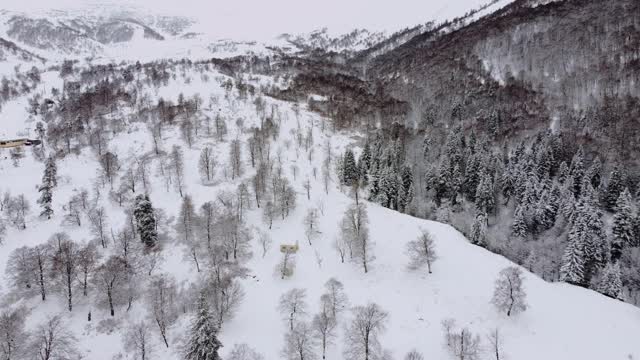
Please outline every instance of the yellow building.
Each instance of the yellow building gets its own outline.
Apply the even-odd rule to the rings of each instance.
[[[281,244],[280,247],[280,251],[283,253],[297,253],[298,249],[299,248],[297,243],[293,245],[289,244]]]
[[[3,140],[0,140],[0,148],[9,148],[27,145],[27,143],[28,139],[24,138],[24,139]]]

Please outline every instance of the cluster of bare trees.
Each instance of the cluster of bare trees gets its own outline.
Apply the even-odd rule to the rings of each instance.
[[[79,359],[79,353],[76,346],[77,342],[75,337],[68,329],[68,325],[60,315],[48,317],[31,331],[25,331],[25,321],[30,311],[24,307],[11,308],[0,312],[0,357],[7,360],[18,359],[38,359],[45,360],[68,359]]]
[[[309,319],[310,315],[308,310],[306,290],[298,288],[291,289],[281,296],[278,308],[286,322],[288,331],[285,337],[285,344],[282,351],[282,355],[291,360],[313,359],[318,358],[318,351],[325,360],[327,347],[333,344],[335,339],[339,316],[348,305],[348,301],[345,293],[343,284],[335,278],[331,278],[325,284],[325,293],[320,297],[321,303],[320,310]]]
[[[352,261],[362,266],[365,273],[368,272],[370,264],[375,258],[373,254],[373,243],[369,236],[368,221],[368,214],[365,204],[356,201],[347,208],[340,224],[340,228],[341,234],[336,240],[334,244],[343,263],[347,254]]]
[[[7,263],[7,269],[14,291],[23,296],[32,296],[38,294],[44,302],[50,292],[57,291],[67,299],[68,309],[72,311],[76,292],[81,291],[83,296],[87,297],[89,280],[93,278],[99,258],[95,243],[91,242],[84,245],[80,245],[71,240],[66,233],[55,233],[48,242],[31,247],[24,246],[17,249],[12,252]]]
[[[503,349],[503,338],[502,334],[498,328],[493,329],[485,336],[487,344],[483,345],[482,338],[467,328],[457,328],[456,321],[451,318],[446,318],[441,323],[445,338],[445,345],[455,359],[464,360],[472,360],[482,358],[482,354],[486,352],[490,357],[498,360],[506,358]]]
[[[5,192],[0,200],[0,212],[4,214],[7,221],[11,223],[15,228],[24,230],[27,226],[27,217],[30,213],[31,209],[31,205],[24,195],[23,193],[13,197],[9,192]],[[0,222],[4,223],[1,219]]]

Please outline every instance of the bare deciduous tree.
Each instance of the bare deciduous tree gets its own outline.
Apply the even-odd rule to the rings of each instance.
[[[418,238],[407,243],[406,253],[410,259],[409,265],[409,269],[414,270],[421,269],[426,263],[429,274],[432,273],[431,266],[433,262],[437,259],[433,237],[426,229],[422,229],[419,237]]]
[[[500,360],[502,356],[501,357],[503,344],[502,336],[498,328],[495,328],[487,335],[487,339],[491,347],[490,347],[489,351],[491,351],[495,357],[495,360]]]
[[[414,349],[405,355],[404,360],[424,360],[424,356],[421,353]]]
[[[451,318],[446,318],[441,321],[441,325],[445,334],[445,338],[447,345],[447,346],[451,346],[451,341],[453,334],[453,330],[455,326],[456,322],[455,319]]]
[[[275,270],[277,275],[281,277],[281,279],[285,279],[285,277],[289,277],[293,275],[295,268],[296,263],[295,258],[295,254],[288,251],[282,252],[282,257],[276,266]]]
[[[312,245],[312,241],[318,237],[319,233],[318,214],[318,210],[314,208],[310,208],[307,213],[304,219],[305,231],[305,235],[310,245]]]
[[[125,260],[118,256],[112,256],[104,263],[98,267],[94,281],[95,285],[103,291],[106,296],[106,302],[110,312],[111,316],[115,316],[115,308],[116,302],[122,299],[124,291],[123,287],[127,279],[127,269]]]
[[[280,296],[278,309],[288,322],[290,331],[293,331],[297,321],[300,317],[304,317],[307,313],[306,294],[306,289],[294,288]]]
[[[247,345],[248,344],[235,344],[232,349],[228,356],[230,360],[264,360],[264,357],[259,353]]]
[[[326,358],[326,347],[331,344],[336,335],[335,332],[337,325],[336,318],[333,316],[332,311],[331,301],[328,294],[321,295],[321,309],[319,313],[315,315],[312,321],[312,328],[315,335],[319,338],[322,351],[322,359]]]
[[[182,151],[180,147],[176,145],[174,145],[170,154],[170,159],[169,166],[175,186],[179,193],[181,197],[183,196],[184,176],[184,159]]]
[[[300,322],[295,325],[295,328],[289,330],[285,338],[285,345],[282,351],[282,355],[289,360],[313,360],[317,358],[315,351],[315,343],[312,334],[312,329],[307,322]]]
[[[170,275],[162,274],[154,277],[149,285],[147,295],[147,299],[153,320],[157,324],[164,343],[168,349],[169,346],[167,334],[169,328],[174,324],[178,317],[176,298],[177,294],[175,282]]]
[[[216,227],[217,219],[220,215],[219,206],[214,202],[208,201],[203,204],[200,209],[199,222],[199,229],[202,237],[206,239],[207,249],[211,249],[213,245],[214,236],[214,232]]]
[[[90,210],[88,214],[89,219],[91,226],[91,231],[96,240],[100,243],[103,248],[107,248],[107,239],[106,228],[108,223],[107,214],[103,207],[97,207]]]
[[[258,242],[259,242],[262,249],[262,256],[263,258],[267,255],[266,254],[273,242],[272,238],[271,237],[268,233],[263,231],[259,231],[258,234]]]
[[[73,294],[74,284],[78,274],[79,266],[79,246],[71,240],[64,240],[58,244],[58,247],[54,253],[52,261],[52,266],[59,284],[64,293],[66,294],[68,306],[68,310],[72,312],[73,300]]]
[[[103,172],[103,178],[107,180],[107,181],[112,188],[113,182],[120,168],[120,167],[117,155],[111,152],[105,152],[100,158],[100,164],[102,168]]]
[[[267,201],[265,205],[263,207],[263,218],[265,222],[269,225],[269,229],[271,229],[273,224],[273,220],[275,219],[276,215],[276,210],[274,205],[272,201]]]
[[[479,358],[480,354],[480,337],[477,335],[474,336],[468,329],[464,328],[458,332],[451,333],[447,339],[449,349],[453,356],[461,360],[475,360]]]
[[[135,354],[136,358],[142,360],[146,360],[150,358],[153,352],[153,344],[150,339],[151,335],[150,334],[149,328],[145,322],[141,321],[131,325],[123,336],[124,347],[129,352]]]
[[[26,218],[30,211],[30,205],[24,195],[25,194],[21,194],[15,197],[10,197],[5,208],[9,218],[15,227],[22,230],[26,229]]]
[[[72,333],[68,330],[68,326],[65,324],[60,316],[53,316],[37,326],[32,335],[33,342],[30,347],[33,352],[33,357],[40,360],[48,360],[71,359],[77,356],[76,343],[76,339]]]
[[[181,240],[185,244],[187,253],[186,257],[194,262],[195,265],[198,272],[200,272],[200,255],[203,250],[200,238],[195,234],[199,226],[199,219],[195,213],[195,209],[190,195],[184,195],[176,225],[176,233],[181,236]]]
[[[198,163],[198,167],[202,182],[211,183],[213,180],[215,175],[215,171],[217,164],[212,148],[206,145],[201,151]]]
[[[344,285],[340,281],[335,278],[330,278],[325,284],[325,293],[328,297],[328,304],[330,307],[332,317],[333,317],[337,320],[340,314],[348,305],[348,300],[345,292],[344,291]]]
[[[27,334],[25,331],[24,326],[27,314],[27,310],[23,307],[19,307],[12,310],[8,309],[4,310],[0,313],[0,359],[7,360],[27,358]]]
[[[242,149],[241,144],[239,139],[235,139],[230,142],[229,164],[232,176],[232,179],[241,176],[243,171],[242,162]]]
[[[384,311],[375,303],[370,303],[365,306],[356,306],[353,310],[353,317],[345,335],[344,357],[349,360],[363,359],[365,360],[378,359],[382,354],[382,349],[378,337],[385,329],[388,317],[388,313]]]
[[[364,272],[367,273],[370,262],[374,260],[372,245],[373,245],[369,237],[368,224],[368,217],[366,207],[361,203],[356,202],[347,208],[341,223],[341,235],[345,241],[349,246],[350,252],[352,252],[352,258],[363,266]]]
[[[492,303],[501,311],[505,311],[509,317],[511,314],[526,310],[527,306],[525,299],[526,295],[523,285],[522,271],[519,267],[511,266],[500,271],[497,279],[496,280]]]
[[[88,295],[88,285],[90,280],[93,275],[101,254],[98,253],[96,244],[94,242],[90,242],[85,245],[79,248],[77,256],[78,256],[77,262],[80,274],[79,279],[82,289],[84,297]]]

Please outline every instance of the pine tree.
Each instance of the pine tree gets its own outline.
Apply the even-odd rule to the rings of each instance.
[[[222,346],[217,337],[217,331],[213,317],[209,311],[207,302],[204,293],[199,297],[198,308],[198,312],[193,322],[186,347],[185,360],[219,360],[220,358],[218,351]]]
[[[378,173],[378,177],[377,186],[378,189],[376,197],[374,200],[382,206],[389,208],[391,208],[395,200],[396,200],[394,194],[396,189],[394,186],[395,182],[393,180],[395,176],[388,167]]]
[[[40,216],[47,217],[45,218],[50,219],[53,213],[52,202],[52,191],[55,186],[57,186],[57,167],[54,158],[51,156],[46,160],[44,172],[42,179],[42,183],[38,190],[41,194],[41,195],[37,202],[41,205],[42,209]]]
[[[46,161],[45,166],[45,168],[43,176],[43,183],[46,183],[44,182],[50,183],[52,187],[56,187],[57,185],[57,167],[54,156],[49,156]]]
[[[597,291],[607,296],[614,298],[618,298],[622,289],[622,285],[620,268],[618,263],[609,263],[604,269],[598,286]]]
[[[599,158],[596,158],[589,169],[588,170],[586,174],[586,177],[590,182],[593,188],[597,189],[600,187],[602,174],[601,175],[602,169],[602,164]]]
[[[480,246],[485,247],[487,246],[486,235],[487,219],[486,214],[482,213],[478,213],[472,226],[470,237],[471,242],[476,245]]]
[[[358,165],[361,177],[366,177],[370,169],[371,165],[371,149],[368,141],[367,141],[364,146],[361,154],[358,161]]]
[[[573,191],[576,196],[579,196],[582,188],[582,183],[585,173],[584,155],[584,151],[582,147],[580,147],[574,156],[572,160],[570,168],[569,173],[572,178],[574,182],[573,184],[574,186]]]
[[[435,177],[433,187],[434,185],[435,195],[434,200],[439,207],[443,199],[447,197],[450,192],[450,182],[452,177],[450,163],[448,157],[444,157],[444,158],[441,162]]]
[[[476,190],[475,199],[475,203],[476,209],[480,212],[486,213],[490,213],[494,211],[495,207],[495,201],[493,189],[493,183],[491,178],[488,174],[484,174],[481,178]]]
[[[563,184],[563,188],[561,189],[560,206],[560,212],[565,219],[570,221],[573,218],[573,214],[575,210],[576,205],[576,201],[572,189],[573,187],[571,178]]]
[[[526,223],[525,215],[523,206],[519,205],[516,208],[512,225],[511,229],[511,233],[514,237],[522,239],[526,238],[528,231],[528,227]]]
[[[514,171],[511,165],[509,164],[503,173],[500,179],[500,186],[503,197],[506,199],[505,206],[509,202],[514,193],[515,189],[515,176]]]
[[[431,140],[429,136],[427,135],[426,135],[423,140],[422,147],[422,154],[424,159],[428,159],[427,158],[431,149]]]
[[[37,202],[41,205],[42,209],[40,216],[50,219],[52,214],[54,213],[52,206],[52,187],[48,184],[42,184],[38,190],[41,194],[41,195]]]
[[[355,184],[359,177],[359,173],[354,154],[351,149],[347,149],[344,156],[343,165],[343,170],[342,174],[343,178],[342,181],[344,185],[351,186]]]
[[[589,283],[593,275],[600,269],[604,268],[610,257],[610,250],[604,230],[604,224],[602,218],[602,212],[596,207],[591,205],[586,207],[587,236],[585,242],[585,256],[586,260],[585,273],[585,279]]]
[[[546,147],[538,153],[536,158],[537,170],[537,174],[540,179],[548,178],[552,171],[553,161],[553,153]]]
[[[624,190],[625,177],[622,168],[617,164],[612,171],[609,180],[604,198],[605,205],[608,210],[611,211],[615,210],[620,193]]]
[[[558,172],[557,178],[559,183],[562,184],[566,181],[569,175],[569,170],[566,162],[563,161],[560,165]]]
[[[477,189],[481,178],[479,170],[479,161],[477,156],[471,156],[468,162],[465,170],[464,185],[464,191],[468,200],[473,202],[477,193]]]
[[[613,235],[613,239],[611,245],[611,256],[614,261],[619,259],[621,257],[623,248],[627,246],[633,246],[637,245],[634,232],[634,219],[632,207],[632,201],[630,192],[625,188],[619,195],[615,209],[616,211],[613,218],[613,225],[612,229]]]
[[[462,173],[458,164],[453,166],[453,170],[451,174],[451,178],[449,180],[449,188],[450,202],[453,204],[457,204],[457,196],[462,190],[464,179]]]
[[[402,212],[406,212],[406,207],[410,204],[413,199],[413,175],[412,171],[410,167],[406,165],[402,167],[401,176],[401,181],[399,182],[398,197],[398,210]]]
[[[154,209],[148,196],[141,194],[136,197],[134,207],[133,213],[137,223],[138,231],[139,232],[141,241],[149,248],[153,248],[156,244],[158,239]]]
[[[587,282],[585,276],[586,254],[585,256],[585,239],[587,235],[587,231],[586,217],[581,214],[577,215],[568,237],[568,243],[562,257],[562,263],[560,271],[560,279],[562,281],[581,286],[586,286]]]

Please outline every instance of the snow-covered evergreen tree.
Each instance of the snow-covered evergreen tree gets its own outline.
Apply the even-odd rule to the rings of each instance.
[[[358,181],[359,177],[359,173],[354,154],[351,149],[347,149],[345,153],[342,165],[343,166],[342,177],[342,183],[345,185],[350,186],[354,185],[356,181]]]
[[[46,161],[45,164],[45,168],[43,176],[43,183],[48,182],[46,183],[50,183],[52,187],[56,187],[57,185],[57,167],[54,156],[49,156]]]
[[[616,205],[621,192],[625,189],[625,176],[622,168],[617,164],[612,171],[610,175],[606,190],[604,197],[604,202],[607,209],[611,211],[615,210]]]
[[[577,285],[583,286],[587,285],[585,274],[586,260],[585,247],[588,234],[587,217],[580,213],[575,219],[568,237],[568,243],[564,251],[562,258],[562,263],[560,271],[560,280]]]
[[[494,211],[495,207],[495,201],[493,188],[493,184],[491,178],[488,174],[482,176],[477,188],[475,198],[475,204],[477,211],[488,214]]]
[[[54,158],[51,156],[46,159],[44,173],[42,179],[42,183],[38,189],[41,194],[37,202],[41,205],[42,209],[40,215],[49,219],[54,212],[52,206],[52,196],[53,188],[57,186],[57,167]]]
[[[371,167],[371,150],[368,140],[365,144],[358,160],[358,168],[360,176],[365,181]]]
[[[136,220],[137,226],[141,241],[149,248],[155,247],[158,237],[156,225],[156,220],[153,207],[148,196],[141,194],[136,197],[134,207],[133,213]]]
[[[471,229],[470,239],[472,243],[483,247],[487,246],[486,236],[487,224],[487,219],[486,214],[481,212],[477,214]]]
[[[405,212],[407,207],[413,199],[413,175],[412,171],[410,167],[406,165],[402,167],[401,176],[401,181],[399,182],[400,188],[398,191],[398,211]]]
[[[220,360],[218,350],[223,346],[217,337],[217,329],[215,326],[215,321],[212,315],[209,311],[209,305],[204,294],[199,297],[197,313],[192,324],[189,335],[188,341],[185,348],[185,360]]]
[[[604,269],[597,290],[601,293],[607,296],[614,298],[619,298],[622,288],[621,274],[619,264],[617,263],[614,264],[610,263]]]
[[[569,171],[567,163],[563,161],[560,165],[559,170],[558,168],[557,178],[559,182],[559,183],[564,184],[564,183],[567,179],[569,175]]]
[[[590,182],[593,188],[598,189],[601,184],[602,173],[601,175],[602,169],[602,164],[599,158],[596,158],[591,165],[587,171],[585,176]]]
[[[585,172],[584,155],[584,151],[582,147],[580,147],[573,157],[569,171],[570,176],[573,180],[573,191],[576,196],[579,196],[582,186],[582,182],[584,178]]]
[[[630,192],[625,188],[620,194],[616,203],[612,229],[613,237],[611,244],[611,256],[614,261],[619,259],[621,257],[623,248],[627,246],[633,246],[637,245],[634,230],[634,216],[632,206],[632,200]]]
[[[528,231],[528,227],[526,223],[525,214],[523,206],[518,205],[515,210],[513,222],[511,228],[511,233],[514,237],[523,239],[526,238]]]

